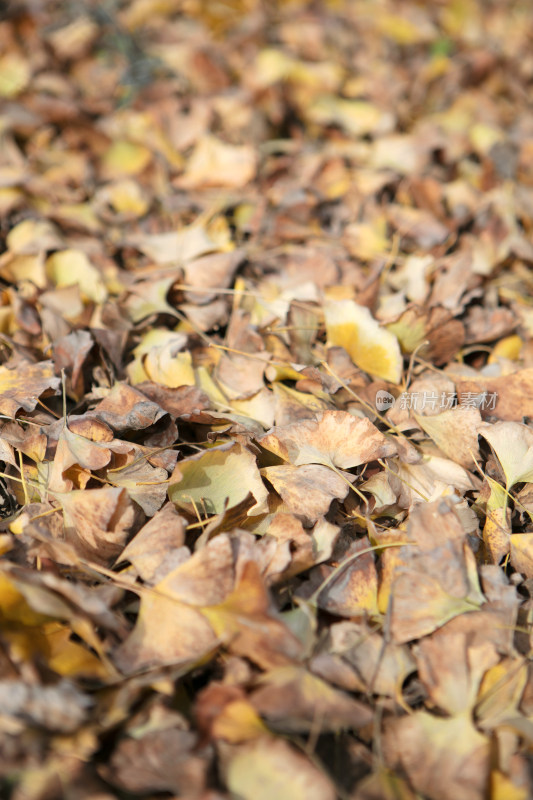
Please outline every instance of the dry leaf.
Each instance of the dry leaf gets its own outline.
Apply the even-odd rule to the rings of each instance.
[[[395,444],[378,431],[376,427],[367,419],[354,417],[343,411],[325,411],[317,415],[316,420],[306,420],[282,427],[276,427],[259,439],[261,446],[295,466],[307,464],[321,464],[333,468],[348,469],[381,458],[393,455],[396,451]]]

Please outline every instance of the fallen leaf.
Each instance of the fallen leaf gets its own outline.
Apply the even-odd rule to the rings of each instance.
[[[201,137],[187,162],[184,175],[178,179],[178,185],[182,188],[190,189],[209,186],[220,186],[234,188],[242,188],[254,177],[256,169],[256,156],[253,148],[248,145],[231,145],[211,135]]]
[[[257,688],[252,692],[251,703],[258,713],[267,720],[270,729],[287,733],[307,732],[317,726],[322,730],[337,732],[345,728],[361,728],[371,725],[373,716],[370,709],[357,700],[331,687],[319,678],[301,667],[287,666],[271,670],[262,677]]]
[[[73,249],[69,249],[56,252],[47,259],[46,266],[47,275],[54,285],[60,288],[75,284],[79,286],[81,295],[84,300],[91,300],[97,303],[103,302],[107,296],[107,291],[100,272],[93,266],[85,253]]]
[[[403,363],[398,342],[394,334],[379,325],[367,308],[349,300],[326,303],[324,308],[328,341],[329,346],[343,346],[356,365],[373,376],[398,384],[401,378]]]
[[[316,420],[305,420],[281,427],[276,427],[259,439],[260,445],[294,466],[309,464],[320,464],[333,468],[348,469],[381,458],[393,455],[396,451],[395,443],[388,439],[366,418],[358,418],[342,411],[324,411],[316,416]]]
[[[262,481],[252,453],[240,444],[220,446],[179,462],[170,478],[168,493],[170,499],[178,506],[189,511],[195,508],[208,514],[217,514],[238,504],[251,494],[255,502],[247,513],[254,515],[264,513],[268,493]]]
[[[280,800],[333,800],[336,795],[334,788],[326,777],[303,755],[292,749],[289,744],[280,739],[265,737],[241,746],[229,760],[227,782],[231,792],[245,800],[270,800],[274,795]]]
[[[349,482],[340,475],[333,473],[325,467],[317,464],[310,464],[298,466],[288,465],[266,467],[260,472],[273,486],[280,495],[290,512],[312,523],[328,512],[332,500],[336,498],[344,499],[349,490]]]
[[[60,379],[54,375],[53,365],[51,361],[47,361],[33,364],[23,360],[15,369],[9,369],[5,365],[0,366],[0,412],[9,417],[14,417],[21,408],[25,411],[33,411],[41,397],[51,394],[56,394],[60,385]]]
[[[518,482],[533,482],[533,434],[528,426],[513,422],[496,422],[488,428],[482,430],[481,434],[489,443],[493,449],[502,467],[506,480],[506,487],[508,491]]]
[[[117,487],[105,487],[100,489],[72,491],[58,496],[64,515],[66,540],[74,545],[77,551],[83,556],[104,564],[116,559],[134,529],[137,519],[136,512],[124,489]]]

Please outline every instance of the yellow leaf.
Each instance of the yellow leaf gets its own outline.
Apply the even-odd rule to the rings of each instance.
[[[228,766],[227,783],[232,795],[247,800],[330,800],[334,800],[336,793],[326,776],[308,761],[306,757],[292,749],[286,741],[280,739],[262,737],[248,744],[234,754]]]
[[[49,650],[48,663],[49,667],[64,676],[81,676],[93,678],[105,678],[109,672],[101,661],[85,647],[71,640],[71,632],[68,627],[61,626],[56,623],[43,627],[43,633],[46,637]]]
[[[427,33],[417,27],[408,19],[404,16],[389,14],[380,14],[377,20],[377,27],[380,32],[400,45],[409,45],[419,43],[427,39]]]
[[[14,209],[20,206],[24,202],[25,196],[21,189],[14,187],[5,187],[0,189],[0,214],[6,215]]]
[[[325,315],[328,346],[343,346],[356,365],[371,375],[398,384],[401,379],[403,362],[398,342],[394,334],[382,327],[372,316],[368,308],[361,306],[350,300],[325,303]]]
[[[485,524],[483,530],[483,541],[493,563],[498,564],[509,551],[510,543],[510,514],[506,509],[507,505],[507,495],[503,487],[493,480],[487,477],[491,490],[487,503]]]
[[[194,511],[194,504],[202,511],[212,514],[217,514],[242,502],[251,493],[255,500],[254,506],[247,513],[251,515],[265,513],[268,493],[261,479],[254,455],[240,444],[236,443],[229,447],[226,445],[208,450],[179,462],[171,478],[171,483],[168,490],[169,497],[176,505],[189,511]]]
[[[32,609],[23,595],[5,574],[0,573],[0,622],[14,622],[29,626],[37,626],[50,619],[48,616],[40,614]]]
[[[160,349],[151,351],[146,357],[143,364],[144,368],[149,379],[155,382],[172,388],[176,388],[184,385],[191,386],[195,386],[195,379],[194,370],[192,366],[192,357],[190,351],[180,352],[173,354],[171,349],[167,348]]]
[[[256,59],[255,66],[255,79],[261,87],[267,87],[287,77],[293,66],[294,60],[280,50],[272,48],[265,48],[260,51]]]
[[[500,463],[506,478],[506,489],[508,490],[517,483],[524,482],[533,482],[533,433],[529,427],[520,423],[502,420],[479,432],[490,444]]]
[[[110,203],[117,213],[129,215],[133,217],[143,216],[148,209],[149,204],[143,194],[139,184],[132,180],[124,180],[115,183],[108,187],[107,191]]]
[[[488,363],[498,363],[498,358],[503,358],[515,361],[519,359],[524,344],[519,335],[512,335],[502,339],[495,345],[491,354],[488,359]]]
[[[351,255],[366,262],[378,257],[381,257],[389,251],[390,244],[387,235],[387,224],[385,218],[380,216],[370,222],[353,223],[347,226],[344,232],[344,240]]]
[[[492,770],[490,780],[490,800],[528,800],[529,796],[529,790],[527,785],[518,786],[504,773],[497,770]]]
[[[42,252],[34,255],[21,255],[15,256],[9,261],[4,264],[1,269],[2,277],[14,283],[24,281],[29,281],[42,290],[47,286],[47,282],[45,270],[45,260]]]
[[[101,304],[107,297],[107,291],[100,273],[90,262],[87,256],[82,251],[71,249],[55,252],[46,261],[46,271],[49,278],[57,287],[64,287],[74,285],[78,285],[81,293],[84,298]]]
[[[145,169],[152,159],[152,154],[147,147],[124,140],[113,142],[102,158],[102,168],[106,177],[121,177],[131,175],[137,175]]]
[[[63,243],[57,229],[49,221],[27,219],[12,228],[7,235],[6,240],[9,251],[17,255],[35,255],[47,250],[57,249],[62,247]]]
[[[374,133],[385,133],[391,131],[393,124],[393,115],[389,112],[383,111],[376,106],[366,101],[339,98],[333,95],[323,95],[310,105],[305,113],[310,121],[322,125],[336,124],[342,127],[349,133],[355,136],[363,136]]]
[[[15,97],[23,91],[28,86],[31,76],[31,69],[28,61],[15,53],[8,53],[0,58],[0,96],[7,98]]]
[[[212,731],[214,738],[221,738],[233,743],[237,743],[256,738],[268,732],[266,727],[253,707],[247,700],[236,700],[225,706],[220,714],[214,721]]]

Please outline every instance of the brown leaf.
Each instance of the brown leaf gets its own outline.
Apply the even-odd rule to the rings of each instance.
[[[50,394],[56,394],[60,385],[60,379],[55,377],[53,362],[49,361],[34,364],[24,361],[14,369],[8,369],[5,365],[0,366],[0,413],[14,418],[21,408],[25,411],[33,411],[40,397]]]
[[[493,378],[478,374],[469,374],[463,375],[451,367],[448,372],[455,382],[457,390],[459,402],[471,402],[471,398],[478,398],[480,403],[480,410],[483,417],[495,417],[500,420],[523,422],[523,417],[533,417],[533,368],[520,369],[511,374]]]
[[[123,383],[117,383],[110,392],[90,413],[107,424],[117,433],[122,433],[128,430],[138,430],[150,427],[164,416],[164,411],[154,402],[150,400],[136,388],[127,385]]]
[[[173,728],[167,719],[160,730],[147,730],[141,737],[137,734],[130,738],[121,739],[112,754],[109,765],[104,774],[111,783],[128,792],[171,792],[183,796],[199,796],[205,787],[208,758],[195,753],[197,737],[193,732],[183,729],[177,725]]]
[[[255,709],[267,720],[269,727],[273,730],[289,733],[309,732],[316,726],[323,731],[338,731],[344,728],[364,728],[372,723],[373,715],[370,709],[357,700],[331,687],[321,679],[299,666],[288,666],[268,671],[259,682],[259,687],[252,692],[251,701]]]

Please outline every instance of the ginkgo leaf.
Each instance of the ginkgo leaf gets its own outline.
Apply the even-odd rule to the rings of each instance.
[[[278,800],[334,800],[336,793],[333,786],[322,772],[317,769],[304,755],[296,751],[285,741],[271,737],[262,737],[241,747],[232,757],[228,767],[227,784],[234,797],[238,797],[244,800],[271,800],[274,796]]]
[[[398,341],[393,333],[382,327],[372,316],[369,309],[350,300],[325,302],[324,308],[328,345],[343,346],[356,365],[373,376],[398,384],[401,378],[403,362]]]
[[[511,560],[512,565],[516,571],[525,575],[528,579],[533,578],[533,533],[516,533],[509,536]]]
[[[79,286],[82,296],[97,303],[103,302],[107,296],[107,290],[100,273],[91,263],[85,253],[79,250],[70,249],[56,252],[47,259],[46,266],[47,275],[57,287],[63,287],[75,284]]]
[[[462,407],[458,406],[435,415],[413,415],[420,426],[433,440],[447,457],[468,469],[473,469],[479,457],[478,434],[483,425],[479,409],[472,407]]]
[[[389,721],[384,738],[385,761],[393,768],[405,771],[412,785],[423,795],[442,800],[482,800],[486,795],[485,789],[489,758],[490,741],[476,729],[469,712],[452,717],[441,718],[426,711],[418,711],[413,714]],[[445,790],[435,794],[435,786],[445,786]]]
[[[333,499],[338,498],[344,499],[349,490],[349,482],[320,464],[305,464],[300,466],[286,465],[266,467],[262,471],[262,475],[267,478],[281,496],[289,510],[293,513],[314,522],[327,513]]]
[[[26,411],[32,411],[37,404],[40,397],[46,394],[56,394],[61,380],[54,375],[53,365],[51,361],[46,361],[34,364],[24,361],[15,369],[8,369],[5,365],[0,365],[0,413],[13,418],[21,407]]]
[[[143,145],[122,140],[119,140],[112,143],[102,159],[102,169],[106,178],[112,178],[135,175],[143,171],[151,161],[152,157],[151,151]]]
[[[14,98],[26,88],[31,78],[32,71],[30,61],[15,53],[5,52],[0,59],[0,97],[7,98]]]
[[[9,251],[18,255],[26,255],[37,254],[43,251],[59,249],[63,246],[63,242],[57,228],[48,221],[40,220],[32,220],[28,219],[21,222],[10,230],[6,238]]]
[[[171,478],[168,491],[169,497],[178,507],[193,511],[195,504],[198,511],[210,514],[221,514],[225,509],[239,505],[250,493],[256,502],[247,514],[256,515],[265,512],[268,493],[263,483],[253,454],[241,445],[237,443],[213,448],[178,463]]]
[[[65,535],[66,541],[72,543],[80,554],[104,564],[116,559],[129,537],[136,522],[137,511],[131,502],[124,488],[106,486],[102,488],[66,492],[58,495],[64,514]]]
[[[320,678],[300,666],[289,665],[272,670],[264,675],[258,682],[258,687],[251,696],[252,705],[268,722],[271,727],[281,731],[290,732],[309,731],[319,718],[323,730],[336,731],[346,728],[361,728],[371,723],[373,715],[369,708],[353,698],[333,688]]]
[[[526,482],[533,482],[533,433],[528,426],[515,422],[497,422],[479,432],[488,441],[495,453],[502,467],[506,480],[507,491],[517,483]]]
[[[144,215],[148,209],[149,205],[148,201],[141,188],[135,180],[125,180],[117,181],[106,188],[106,195],[111,205],[117,213],[127,215],[133,217],[139,217]]]
[[[219,603],[231,592],[234,582],[233,557],[230,540],[227,534],[221,534],[187,560],[177,565],[149,591],[142,593],[141,606],[134,630],[115,652],[114,661],[121,670],[129,674],[150,666],[185,662],[195,659],[211,651],[218,644],[215,632],[201,611],[201,606]]]
[[[347,469],[381,458],[396,454],[396,447],[393,441],[388,439],[366,418],[355,417],[346,412],[328,410],[317,415],[316,419],[308,419],[281,427],[276,427],[259,439],[261,446],[295,466],[306,464],[322,464],[326,466]]]
[[[222,186],[236,188],[244,187],[253,177],[256,169],[256,155],[253,147],[249,145],[231,145],[211,135],[206,135],[199,140],[191,156],[188,160],[185,173],[179,180],[179,185],[184,188],[189,189],[208,186]]]
[[[143,510],[147,516],[151,517],[159,510],[166,498],[167,492],[167,472],[159,467],[153,467],[143,459],[120,469],[107,472],[107,478],[113,485],[125,488],[130,498],[136,502]]]
[[[502,558],[507,555],[512,539],[510,525],[510,511],[507,507],[508,503],[508,495],[505,489],[492,479],[487,476],[490,492],[486,507],[486,517],[483,529],[483,539],[487,552],[491,559],[492,563],[499,564]]]
[[[391,114],[383,111],[376,106],[366,101],[340,98],[332,95],[322,95],[306,111],[306,115],[311,121],[322,124],[337,124],[353,135],[360,136],[371,133],[385,133],[391,130],[393,120]]]
[[[163,233],[135,235],[129,238],[129,243],[159,264],[185,264],[193,259],[218,249],[203,226],[197,224],[185,227],[177,231],[171,231]]]

